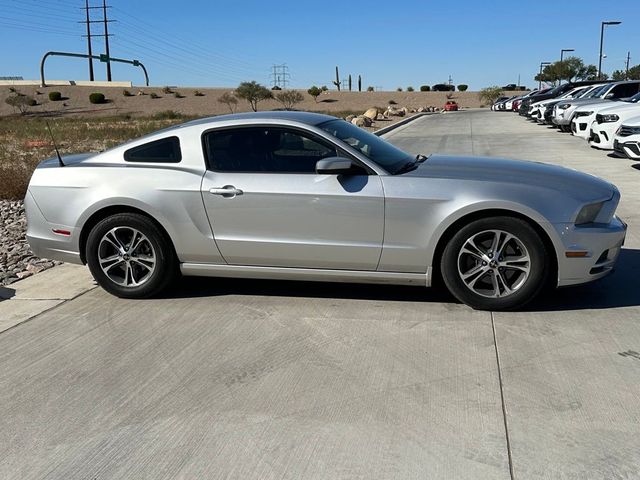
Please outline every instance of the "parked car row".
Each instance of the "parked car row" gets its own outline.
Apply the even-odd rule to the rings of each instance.
[[[495,111],[507,111],[516,112],[536,123],[555,126],[564,132],[568,132],[587,141],[594,148],[613,152],[617,156],[625,157],[635,160],[640,160],[640,80],[633,81],[603,82],[590,81],[567,83],[551,88],[534,91],[518,96],[500,98],[490,107]]]

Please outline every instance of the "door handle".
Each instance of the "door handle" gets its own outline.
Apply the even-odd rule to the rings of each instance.
[[[232,198],[238,195],[242,195],[244,191],[238,189],[231,185],[225,185],[224,187],[218,188],[210,188],[209,193],[214,195],[218,195],[222,196],[226,198]]]

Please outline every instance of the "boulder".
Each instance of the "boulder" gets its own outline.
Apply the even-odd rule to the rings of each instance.
[[[345,121],[349,122],[350,124],[356,117],[356,116],[352,114],[350,115],[349,115],[345,117]]]
[[[359,127],[370,127],[373,123],[371,119],[362,115],[355,118],[351,121],[351,123]]]
[[[368,118],[372,121],[374,121],[376,120],[378,115],[378,111],[377,108],[373,107],[368,109],[364,112],[363,116]]]

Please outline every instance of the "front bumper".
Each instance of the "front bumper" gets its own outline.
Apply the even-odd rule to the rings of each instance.
[[[563,248],[558,254],[558,286],[566,286],[587,283],[603,277],[612,272],[624,242],[626,235],[627,225],[615,215],[609,224],[595,224],[591,226],[577,226],[573,224],[559,224],[553,225],[560,236]],[[585,257],[567,257],[574,252],[587,252]]]
[[[640,160],[640,140],[636,141],[628,141],[622,142],[615,138],[613,146],[614,152],[622,156],[635,160]]]
[[[571,130],[573,135],[588,140],[590,133],[590,126],[593,120],[592,116],[574,116],[571,122]]]
[[[614,139],[615,133],[619,126],[619,123],[604,123],[598,124],[597,122],[593,122],[590,129],[589,143],[592,147],[604,150],[613,150],[614,146]]]

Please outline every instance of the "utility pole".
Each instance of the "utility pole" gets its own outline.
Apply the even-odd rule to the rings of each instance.
[[[88,48],[90,67],[90,80],[94,80],[93,65],[91,55],[92,57],[91,37],[105,37],[105,54],[100,56],[100,61],[107,63],[107,81],[112,81],[110,58],[109,37],[114,35],[108,33],[108,24],[115,21],[108,19],[107,10],[110,6],[106,5],[106,0],[103,0],[101,6],[89,6],[89,0],[85,0],[86,20],[80,23],[87,23],[87,35],[82,35],[87,37],[88,41]],[[104,26],[104,34],[99,34],[91,33],[90,26],[93,23],[102,23]],[[93,9],[100,9],[103,13],[103,18],[99,20],[92,20],[91,21],[89,11]]]
[[[278,65],[274,64],[273,63],[271,76],[272,78],[271,82],[273,87],[277,87],[286,89],[288,84],[290,80],[290,75],[288,71],[288,66],[285,64]]]
[[[86,14],[86,21],[78,23],[86,23],[87,33],[86,38],[87,36],[87,44],[88,50],[87,50],[89,58],[88,57],[89,65],[89,80],[94,82],[94,74],[92,54],[91,31],[90,24],[91,26],[90,14],[90,10],[88,0],[85,0],[85,5],[84,9]]]
[[[625,80],[628,80],[629,78],[629,74],[630,56],[630,51],[628,51],[626,62],[626,67]]]
[[[107,9],[106,0],[103,0],[103,13],[104,27],[105,49],[105,53],[107,57],[106,65],[107,77],[107,81],[110,82],[112,81],[111,67],[111,63],[109,57],[110,56],[109,41],[108,24],[109,22],[107,18]]]

